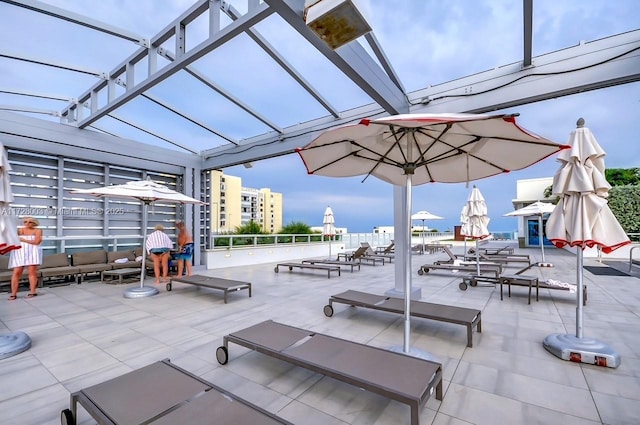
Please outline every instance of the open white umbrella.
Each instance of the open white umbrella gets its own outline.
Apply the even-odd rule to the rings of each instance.
[[[335,226],[335,221],[333,211],[329,205],[325,210],[323,218],[323,236],[329,236],[329,258],[331,258],[331,242],[336,233]]]
[[[424,222],[427,220],[439,220],[444,218],[439,216],[438,216],[427,211],[419,211],[411,215],[412,220],[422,220],[422,251],[424,254],[425,246],[425,241]]]
[[[10,184],[9,172],[11,168],[6,151],[2,143],[0,141],[0,255],[3,255],[15,249],[20,249],[21,246],[17,231],[17,227],[14,214],[10,208],[10,204],[13,200],[13,196]]]
[[[147,217],[148,205],[156,201],[184,204],[205,204],[204,202],[175,191],[163,185],[153,182],[149,177],[145,180],[135,181],[131,181],[124,184],[87,189],[80,189],[69,191],[73,194],[85,194],[100,197],[118,198],[127,199],[133,199],[141,201],[143,205],[143,217]],[[124,296],[127,298],[139,298],[154,295],[158,293],[157,288],[144,286],[146,253],[146,249],[144,249],[144,242],[146,239],[146,231],[143,230],[141,279],[139,288],[130,288],[126,290]]]
[[[479,256],[478,241],[486,238],[490,236],[488,226],[490,219],[488,216],[488,210],[485,199],[478,188],[474,186],[464,207],[463,208],[462,215],[466,217],[466,221],[462,225],[460,234],[466,238],[474,240],[476,245],[475,247],[477,274],[480,275],[480,263]]]
[[[538,265],[545,266],[550,266],[550,264],[545,261],[544,241],[543,215],[551,213],[555,209],[555,205],[551,203],[538,201],[503,215],[512,217],[517,216],[527,217],[528,216],[538,216],[538,233],[539,243],[541,250],[542,262]]]
[[[392,184],[405,187],[406,201],[402,213],[406,223],[410,223],[412,186],[432,182],[465,182],[524,168],[561,150],[563,146],[530,133],[516,124],[515,115],[437,114],[406,114],[371,120],[365,119],[355,125],[349,125],[326,131],[305,147],[296,149],[310,174],[337,177],[365,175],[365,179],[371,175]],[[411,229],[409,225],[405,230],[405,246],[398,247],[403,251],[403,274],[396,273],[396,282],[404,284],[404,335],[403,352],[410,353]]]
[[[631,242],[611,211],[606,200],[610,186],[605,177],[604,152],[589,129],[584,126],[584,121],[581,117],[577,123],[577,128],[570,134],[569,143],[572,149],[562,152],[557,158],[561,164],[553,179],[553,192],[562,197],[547,221],[546,230],[548,239],[558,248],[566,246],[576,247],[577,267],[576,279],[577,289],[576,328],[576,336],[565,334],[553,334],[546,337],[542,345],[553,354],[563,359],[617,368],[620,363],[620,357],[613,349],[603,342],[592,338],[583,338],[583,250],[587,247],[599,246],[603,252],[608,253]]]

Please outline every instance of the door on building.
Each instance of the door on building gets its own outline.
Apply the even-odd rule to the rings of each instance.
[[[534,217],[532,218],[527,218],[527,246],[540,246],[540,241],[539,239],[540,235],[539,222],[538,217]],[[544,234],[543,244],[546,246],[550,246],[553,244],[546,238],[546,234]],[[542,221],[543,227],[543,234],[546,227],[546,221],[547,221],[544,217]]]

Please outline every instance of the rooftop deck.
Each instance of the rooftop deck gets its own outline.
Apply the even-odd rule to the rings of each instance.
[[[275,263],[205,271],[198,273],[253,282],[253,295],[250,299],[245,293],[231,294],[226,305],[220,292],[174,282],[171,293],[162,288],[159,296],[128,300],[121,295],[128,285],[114,285],[91,281],[84,284],[40,289],[40,296],[28,300],[24,291],[15,302],[0,299],[0,332],[24,331],[32,338],[32,348],[0,362],[0,408],[3,424],[36,425],[59,424],[60,410],[69,407],[69,394],[164,358],[294,423],[307,425],[370,424],[409,424],[410,412],[407,406],[231,344],[229,364],[220,367],[214,355],[224,335],[268,319],[379,347],[401,346],[403,337],[403,318],[388,313],[337,305],[333,317],[324,317],[323,308],[331,295],[350,289],[382,294],[393,287],[394,265],[362,266],[361,270],[328,280],[323,274],[273,270]],[[542,339],[552,333],[575,333],[576,296],[565,291],[541,290],[540,301],[527,305],[527,288],[514,286],[511,297],[500,301],[499,287],[475,287],[461,292],[458,273],[413,274],[413,285],[421,288],[424,301],[482,309],[482,333],[473,335],[473,348],[467,348],[465,327],[422,319],[412,319],[412,347],[432,353],[443,365],[445,394],[441,402],[432,397],[421,412],[421,424],[451,425],[474,424],[637,424],[640,412],[640,282],[636,277],[595,275],[584,270],[584,282],[588,287],[589,300],[584,310],[584,335],[606,341],[621,354],[622,362],[617,370],[560,360],[542,348]],[[575,283],[576,256],[563,250],[547,249],[546,258],[555,268],[531,268],[526,274]],[[443,253],[412,256],[414,271],[422,264],[445,258]],[[96,423],[80,408],[78,424]],[[515,249],[540,261],[538,249]],[[143,398],[172,388],[150,388]],[[605,266],[592,259],[585,259],[585,265]],[[518,270],[511,265],[506,272]]]

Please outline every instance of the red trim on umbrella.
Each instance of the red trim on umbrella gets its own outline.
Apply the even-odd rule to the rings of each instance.
[[[1,245],[0,243],[0,255],[4,255],[8,253],[13,250],[21,249],[21,246],[19,245],[7,245],[6,243],[2,243]]]
[[[563,239],[549,239],[551,243],[558,248],[564,248],[565,246],[574,247],[578,247],[584,250],[586,248],[592,248],[598,245],[603,253],[608,254],[621,247],[626,245],[631,244],[631,241],[624,241],[614,245],[606,246],[594,240],[579,241],[575,241],[571,242]]]

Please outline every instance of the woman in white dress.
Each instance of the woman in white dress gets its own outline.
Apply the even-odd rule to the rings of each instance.
[[[37,228],[39,224],[38,220],[32,217],[26,217],[23,219],[24,227],[18,229],[19,240],[21,244],[21,248],[10,252],[9,268],[13,268],[13,273],[11,281],[11,294],[8,300],[16,300],[20,281],[25,268],[27,266],[30,290],[26,298],[31,298],[38,295],[36,291],[38,280],[38,270],[39,266],[42,262],[42,251],[40,245],[42,241],[42,230]]]

